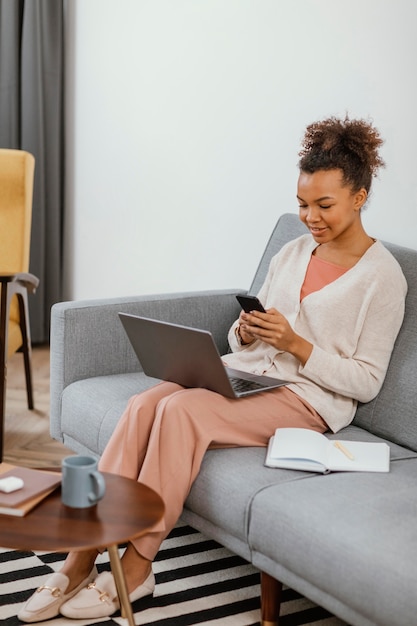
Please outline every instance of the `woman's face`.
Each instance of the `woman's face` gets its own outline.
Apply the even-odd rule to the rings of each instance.
[[[302,222],[306,224],[316,242],[321,244],[330,242],[346,240],[351,236],[355,236],[362,227],[361,223],[360,210],[366,200],[367,194],[365,188],[353,193],[350,185],[343,185],[343,178],[342,171],[338,169],[321,170],[311,174],[301,171],[298,182],[297,196],[299,203],[299,215]]]

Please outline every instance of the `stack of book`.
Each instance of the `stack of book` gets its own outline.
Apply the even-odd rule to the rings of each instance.
[[[61,473],[14,466],[4,463],[0,463],[0,479],[4,479],[8,477],[14,477],[23,480],[23,486],[15,491],[7,492],[0,491],[0,514],[23,517],[61,484]]]

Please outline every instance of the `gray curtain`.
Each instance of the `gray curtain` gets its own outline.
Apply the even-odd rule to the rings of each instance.
[[[32,223],[30,271],[40,279],[40,285],[35,295],[29,297],[32,343],[44,343],[49,341],[50,309],[52,304],[61,300],[62,250],[64,146],[63,119],[63,88],[64,84],[63,61],[63,0],[0,0],[0,147],[24,149],[32,153],[36,158]]]

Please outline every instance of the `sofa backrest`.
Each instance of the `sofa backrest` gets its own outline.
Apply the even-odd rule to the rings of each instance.
[[[359,405],[355,416],[354,423],[378,435],[417,451],[417,251],[385,242],[383,242],[400,264],[408,284],[405,315],[404,320],[396,341],[384,383],[377,397],[369,403]]]
[[[383,242],[400,264],[408,284],[408,291],[404,321],[396,341],[385,380],[377,397],[369,403],[359,404],[353,423],[379,436],[417,451],[417,251],[389,243]],[[278,221],[267,245],[250,288],[250,292],[256,294],[264,281],[271,259],[286,242],[306,232],[306,228],[299,220],[297,214],[284,214]]]
[[[281,248],[287,242],[299,236],[308,232],[304,224],[301,222],[296,214],[285,213],[279,218],[271,235],[259,264],[249,291],[252,294],[256,295],[259,291],[266,277],[270,262],[272,258]]]

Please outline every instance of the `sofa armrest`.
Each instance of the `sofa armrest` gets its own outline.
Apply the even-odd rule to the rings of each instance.
[[[51,420],[59,417],[62,392],[67,386],[76,381],[87,378],[141,371],[140,365],[132,348],[118,316],[119,311],[209,330],[212,334],[221,354],[228,351],[227,334],[231,324],[239,315],[240,307],[234,295],[246,290],[218,290],[209,291],[156,295],[149,295],[97,300],[89,300],[57,303],[51,309],[51,349],[50,354]]]

